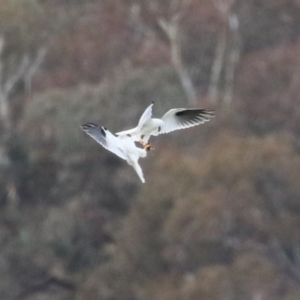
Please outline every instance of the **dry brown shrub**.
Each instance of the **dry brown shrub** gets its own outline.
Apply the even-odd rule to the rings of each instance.
[[[182,295],[188,299],[193,300],[201,299],[206,300],[213,300],[230,299],[234,298],[234,291],[232,277],[230,268],[221,266],[212,266],[208,267],[201,268],[196,274],[191,275],[187,275],[184,281],[182,289]]]
[[[300,64],[298,52],[300,48],[298,43],[292,44],[284,44],[274,49],[269,49],[247,56],[243,61],[237,75],[238,98],[237,103],[239,112],[243,114],[245,124],[254,130],[260,132],[266,132],[282,130],[290,130],[296,133],[299,131],[299,87],[299,71]]]
[[[267,256],[258,253],[252,252],[245,252],[237,256],[235,261],[233,265],[233,273],[239,290],[244,299],[252,299],[260,295],[265,299],[281,299],[277,298],[281,291],[284,286],[284,278],[275,264],[270,261]]]
[[[142,197],[144,209],[151,215],[164,211],[164,221],[161,225],[161,237],[164,243],[164,249],[162,253],[164,259],[175,266],[185,269],[194,268],[202,264],[220,261],[227,263],[231,261],[232,250],[231,239],[239,238],[242,244],[238,247],[247,247],[248,243],[267,243],[266,237],[279,234],[284,237],[284,232],[294,232],[287,235],[291,240],[296,232],[292,229],[296,224],[297,217],[291,218],[292,211],[289,206],[297,199],[299,192],[297,183],[293,182],[293,178],[298,178],[299,162],[298,156],[293,146],[293,140],[286,136],[252,137],[245,138],[223,133],[217,140],[217,144],[212,143],[201,158],[186,157],[175,150],[166,148],[152,167],[163,176],[149,177],[150,188],[146,188]],[[276,192],[276,187],[272,184],[274,175],[276,184],[281,186],[281,192]],[[290,170],[292,179],[288,178],[285,170]],[[290,222],[285,223],[285,219],[289,218]],[[269,194],[272,190],[276,194]]]

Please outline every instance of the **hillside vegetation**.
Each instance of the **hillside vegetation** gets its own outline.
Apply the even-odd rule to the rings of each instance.
[[[295,0],[181,0],[128,0],[88,0],[66,1],[40,0],[0,0],[0,300],[70,299],[109,300],[298,300],[300,296],[300,107],[300,2]],[[132,168],[89,138],[79,127],[84,121],[100,124],[115,132],[135,126],[141,114],[151,101],[155,102],[154,115],[159,117],[172,107],[197,107],[214,109],[216,117],[204,125],[150,139],[154,149],[140,162],[147,182],[142,185]]]

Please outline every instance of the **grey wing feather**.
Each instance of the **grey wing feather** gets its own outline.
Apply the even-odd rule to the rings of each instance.
[[[104,147],[106,148],[107,146],[107,144],[105,136],[106,134],[103,128],[98,126],[98,125],[92,123],[88,123],[80,126],[82,129],[83,130],[90,136]]]
[[[105,148],[115,154],[121,158],[126,160],[127,159],[122,150],[123,146],[123,141],[114,136],[112,133],[105,128],[92,123],[86,123],[88,124],[81,125],[81,128],[89,135],[100,144]]]
[[[214,115],[214,111],[207,109],[195,109],[175,108],[177,109],[172,109],[167,112],[162,118],[164,125],[159,134],[166,133],[176,130],[183,129],[195,126],[206,122],[210,120]]]

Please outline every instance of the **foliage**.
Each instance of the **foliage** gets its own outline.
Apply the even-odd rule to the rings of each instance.
[[[19,83],[13,94],[14,131],[8,142],[8,154],[12,164],[1,161],[0,178],[0,299],[131,299],[200,299],[291,300],[299,298],[300,272],[299,250],[300,192],[299,182],[300,162],[298,134],[299,96],[299,4],[293,0],[237,1],[231,10],[240,20],[239,34],[243,43],[235,81],[235,95],[231,107],[211,102],[204,96],[210,85],[210,73],[220,32],[226,23],[212,1],[109,1],[91,0],[71,1],[1,0],[0,29],[6,40],[3,58],[8,64],[3,73],[7,77],[11,66],[17,66],[24,54],[33,55],[41,47],[47,46],[48,53],[29,92]],[[159,25],[159,19],[171,20],[177,13],[180,18],[181,47],[183,62],[199,94],[198,106],[216,109],[216,118],[204,125],[152,139],[154,149],[141,161],[147,184],[141,185],[133,171],[126,163],[103,149],[80,130],[79,125],[85,122],[93,122],[106,126],[113,132],[136,125],[143,110],[151,101],[155,102],[153,115],[161,116],[170,108],[187,106],[187,97],[170,59],[170,42]]]

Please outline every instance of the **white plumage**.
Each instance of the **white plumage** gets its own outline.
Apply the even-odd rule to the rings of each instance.
[[[195,126],[206,122],[210,120],[210,118],[214,117],[214,113],[213,110],[205,109],[196,109],[176,108],[172,109],[165,113],[161,119],[156,118],[152,118],[152,111],[153,103],[148,106],[142,115],[138,123],[137,127],[127,130],[115,133],[121,138],[130,137],[135,141],[140,141],[144,146],[148,141],[151,135],[155,136],[171,132],[175,130],[183,129]]]
[[[121,139],[113,135],[107,128],[99,126],[95,124],[91,123],[86,123],[88,124],[81,125],[81,128],[89,135],[106,149],[123,159],[127,161],[129,165],[131,165],[134,169],[143,183],[145,182],[142,170],[138,162],[140,157],[146,157],[147,153],[147,149],[142,149],[137,147],[134,142],[131,138],[127,138]]]

